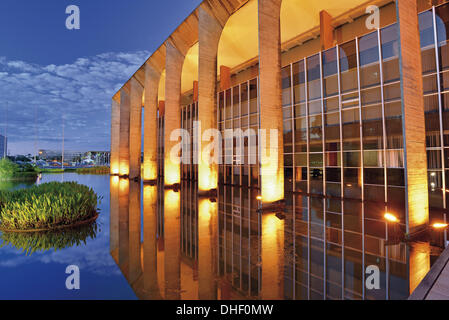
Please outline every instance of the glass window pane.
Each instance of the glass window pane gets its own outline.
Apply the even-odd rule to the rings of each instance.
[[[392,103],[385,103],[385,125],[386,127],[387,149],[399,149],[403,148],[402,120],[401,102],[396,102]]]
[[[445,4],[445,5],[435,8],[436,18],[437,35],[439,56],[440,58],[440,70],[445,70],[449,69],[449,25],[449,4]]]
[[[311,100],[316,99],[321,97],[321,89],[320,64],[320,60],[319,53],[308,58],[307,59],[307,73],[308,99]]]
[[[339,113],[332,113],[328,114],[325,114],[325,128],[326,150],[328,151],[336,151],[340,150],[340,132],[339,117]]]
[[[359,46],[360,66],[361,88],[367,87],[380,84],[380,80],[379,57],[379,53],[377,32],[373,32],[364,36],[359,39]]]
[[[381,44],[382,48],[383,68],[383,77],[384,83],[388,83],[394,81],[400,81],[399,64],[399,54],[398,31],[398,25],[396,24],[391,25],[391,26],[381,29]]]
[[[323,77],[324,81],[323,83],[325,96],[330,96],[338,94],[338,84],[337,61],[337,57],[336,48],[332,48],[324,52],[322,56],[323,62]]]
[[[295,152],[306,152],[307,150],[307,118],[303,117],[304,118],[295,119],[294,124],[295,122]]]
[[[241,111],[242,115],[247,115],[248,113],[248,86],[247,82],[245,82],[241,84],[241,89],[240,87],[241,93],[240,91],[241,107]]]
[[[234,118],[238,118],[240,115],[240,103],[239,99],[240,97],[239,86],[235,86],[233,89],[233,116]]]
[[[359,110],[357,107],[356,109],[346,110],[342,111],[342,118],[343,146],[344,150],[353,150],[360,149],[360,129],[359,114]]]
[[[363,149],[383,149],[383,134],[382,113],[381,104],[373,106],[362,108],[362,112],[363,144]]]
[[[294,97],[294,103],[296,104],[300,102],[304,102],[306,94],[305,93],[305,80],[304,61],[302,60],[292,65],[294,66],[293,67],[293,75]]]
[[[250,113],[257,113],[258,97],[257,79],[254,79],[250,81],[250,87],[249,91],[250,99]]]
[[[310,147],[310,151],[313,152],[322,151],[322,119],[321,115],[316,115],[318,116],[313,116],[309,117],[309,133]]]
[[[419,21],[420,39],[422,54],[422,70],[424,74],[436,71],[435,43],[434,42],[433,16],[433,15],[431,10],[419,14]]]
[[[355,40],[342,44],[339,48],[339,54],[341,78],[341,93],[357,90],[358,86],[357,62],[356,49],[356,44]]]
[[[291,74],[290,65],[289,65],[281,69],[282,85],[282,103],[285,107],[285,105],[290,105],[291,103]]]

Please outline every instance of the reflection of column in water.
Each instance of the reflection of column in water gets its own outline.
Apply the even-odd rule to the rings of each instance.
[[[120,178],[119,183],[119,241],[118,264],[123,273],[127,278],[128,263],[129,245],[129,180],[124,178]]]
[[[143,277],[144,285],[144,289],[151,298],[160,299],[160,294],[158,285],[157,258],[157,186],[144,185],[143,190],[143,220],[144,228],[143,235],[144,239],[143,246],[143,267],[144,273]]]
[[[283,267],[284,245],[284,221],[277,218],[275,214],[262,214],[262,233],[261,258],[262,260],[261,299],[280,299],[283,295]]]
[[[216,230],[217,208],[217,202],[212,202],[206,198],[202,198],[198,200],[198,260],[198,272],[199,290],[198,299],[217,299],[217,288],[215,280],[216,268]]]
[[[140,182],[130,181],[129,196],[129,281],[131,285],[137,280],[141,273],[141,242],[140,237],[141,229],[140,224],[141,214],[141,210],[140,203],[141,205],[140,190]]]
[[[167,299],[180,299],[180,252],[181,254],[180,245],[180,193],[172,190],[165,190],[164,195],[164,253],[165,251],[164,258],[165,297]]]
[[[119,229],[119,176],[111,176],[110,179],[110,250],[111,254],[117,263],[117,257]]]
[[[425,242],[421,242],[417,243],[410,243],[409,250],[409,257],[408,261],[409,265],[409,278],[410,294],[412,293],[426,275],[430,269],[430,247],[429,243]]]

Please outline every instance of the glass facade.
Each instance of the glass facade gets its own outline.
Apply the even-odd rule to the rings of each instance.
[[[190,104],[186,105],[181,108],[181,127],[187,130],[189,134],[190,140],[185,142],[182,146],[182,150],[183,160],[181,164],[182,179],[191,180],[196,181],[198,176],[198,165],[194,161],[194,155],[193,151],[196,147],[196,143],[193,138],[194,128],[194,121],[198,121],[198,102],[193,102]]]
[[[258,191],[254,189],[220,185],[212,211],[201,211],[196,182],[182,180],[180,192],[181,205],[179,211],[180,237],[169,235],[180,241],[167,243],[172,240],[164,231],[164,211],[173,209],[170,204],[164,202],[164,191],[162,187],[158,188],[157,210],[157,221],[143,225],[143,233],[149,232],[157,238],[157,250],[142,250],[140,255],[130,255],[129,232],[133,227],[129,219],[124,219],[119,228],[111,230],[120,243],[128,244],[118,246],[118,256],[129,257],[129,262],[139,266],[141,261],[158,261],[158,268],[143,268],[141,277],[131,283],[132,288],[144,298],[153,290],[163,297],[170,297],[171,291],[164,290],[163,285],[170,281],[176,284],[176,291],[182,299],[199,299],[200,283],[211,289],[209,299],[260,299],[315,300],[362,299],[371,300],[406,299],[417,283],[435,262],[444,245],[440,232],[431,232],[429,240],[416,242],[400,240],[404,229],[387,223],[383,218],[377,219],[367,218],[368,212],[374,210],[366,203],[355,200],[327,198],[297,194],[287,198],[285,208],[278,212],[258,212],[260,202],[257,198]],[[379,290],[366,289],[365,282],[370,273],[366,273],[366,267],[375,265],[379,268]],[[146,278],[156,280],[154,287],[142,291],[143,282]],[[154,238],[143,237],[143,248],[148,240],[154,246]],[[217,212],[216,219],[211,219],[210,212]],[[130,197],[140,189],[134,188],[130,192]],[[137,213],[128,207],[130,217]],[[177,264],[179,268],[166,269]],[[140,218],[140,207],[134,207],[138,212]],[[178,247],[180,251],[168,252]],[[164,186],[161,179],[158,186]]]
[[[218,216],[218,276],[230,279],[233,289],[238,290],[243,296],[256,298],[260,290],[260,278],[261,274],[260,257],[260,216],[257,212],[258,205],[256,199],[257,191],[247,188],[237,188],[230,186],[219,187]]]
[[[283,67],[281,71],[285,181],[285,191],[389,204],[386,210],[393,209],[400,220],[404,221],[405,185],[405,171],[403,125],[399,63],[398,25],[395,23],[318,53],[309,56]],[[449,7],[447,3],[420,14],[419,21],[421,41],[428,169],[430,207],[445,209],[448,205],[446,181],[449,177],[449,122],[449,51],[448,47]],[[258,161],[258,148],[249,148],[249,138],[258,143],[257,133],[260,126],[259,110],[258,77],[234,86],[217,94],[217,125],[223,136],[222,153],[222,162],[219,166],[219,184],[259,187],[259,163],[249,164],[250,157],[255,156]],[[190,130],[197,113],[196,103],[182,107],[182,127]],[[196,179],[197,167],[183,165],[183,179]],[[225,131],[243,129],[243,138],[226,136]],[[243,146],[243,156],[239,156],[239,146]],[[247,129],[252,129],[256,136],[249,135]]]
[[[447,32],[449,29],[449,5],[446,4],[422,13],[419,16],[419,20],[421,43],[423,80],[423,90],[425,111],[426,127],[426,138],[428,169],[429,201],[430,207],[447,209],[447,202],[446,187],[449,176],[447,171],[449,151],[448,127],[449,115],[448,111],[449,107],[449,66],[448,59],[449,53],[447,42],[449,39]]]
[[[259,188],[259,182],[258,143],[257,136],[260,125],[259,110],[258,77],[239,84],[217,94],[217,100],[218,112],[217,116],[218,128],[223,136],[222,151],[222,160],[219,166],[219,183]],[[242,136],[234,135],[239,128],[243,131]],[[230,135],[226,133],[227,129]]]

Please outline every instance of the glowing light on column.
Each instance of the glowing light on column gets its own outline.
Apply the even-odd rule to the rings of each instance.
[[[261,255],[262,261],[262,286],[261,291],[262,299],[278,299],[282,291],[283,266],[284,246],[284,221],[277,218],[274,213],[270,214],[266,214],[262,216],[262,227],[261,225],[262,235]]]
[[[157,165],[153,162],[155,161],[145,161],[143,167],[143,176],[144,180],[156,180],[157,178]]]
[[[203,190],[205,191],[218,188],[217,187],[218,181],[217,173],[212,171],[208,164],[201,161],[198,167],[198,184],[199,190]]]
[[[261,194],[263,202],[272,202],[280,200],[284,198],[284,183],[283,172],[281,172],[279,165],[279,156],[279,152],[277,140],[279,135],[278,130],[270,130],[270,145],[267,147],[266,134],[263,130],[260,130],[259,136],[260,140],[261,156],[261,183],[262,185]]]
[[[173,185],[177,183],[180,183],[180,168],[179,164],[175,164],[168,160],[169,161],[165,161],[164,170],[164,181],[166,185]]]

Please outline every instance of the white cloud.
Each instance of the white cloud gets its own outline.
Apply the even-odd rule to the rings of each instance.
[[[109,135],[110,107],[112,95],[138,68],[150,54],[144,50],[139,52],[104,53],[91,57],[82,57],[70,64],[58,65],[53,64],[44,66],[28,63],[24,61],[9,60],[4,57],[0,57],[0,134],[6,123],[5,110],[8,105],[8,123],[9,149],[11,153],[30,153],[35,150],[24,150],[35,138],[34,132],[37,131],[38,148],[58,148],[60,144],[55,142],[44,142],[60,137],[62,115],[66,120],[66,137],[72,137],[72,141],[77,141],[77,145],[70,145],[69,139],[66,148],[74,150],[101,149],[109,149]],[[38,116],[35,122],[35,112]]]

